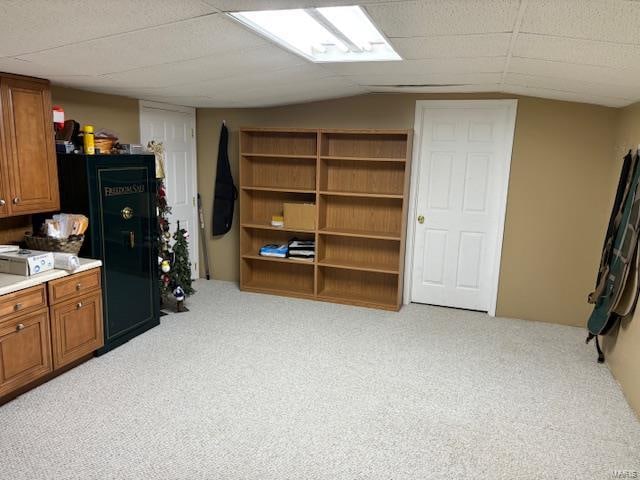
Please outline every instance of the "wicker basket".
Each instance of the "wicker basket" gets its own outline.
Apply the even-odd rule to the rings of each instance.
[[[39,236],[25,235],[24,240],[26,245],[29,249],[45,251],[60,252],[78,254],[82,246],[84,240],[84,236],[76,236],[71,239],[59,239],[43,236]]]
[[[110,154],[113,147],[117,140],[117,138],[95,138],[94,141],[95,148],[99,149],[101,154]]]

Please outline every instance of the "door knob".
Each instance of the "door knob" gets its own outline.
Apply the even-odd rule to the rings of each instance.
[[[423,215],[419,215],[417,219],[418,221],[418,223],[423,224],[425,220],[425,217]]]

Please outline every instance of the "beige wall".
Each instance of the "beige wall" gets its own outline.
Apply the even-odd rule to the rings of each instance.
[[[605,338],[604,346],[607,362],[612,372],[622,387],[629,402],[640,416],[640,317],[640,310],[637,309],[632,318],[626,319]],[[631,148],[636,148],[640,142],[640,102],[624,109],[620,113],[616,139],[616,156],[620,158]],[[619,166],[615,172],[619,175]]]
[[[52,98],[53,104],[62,106],[65,111],[65,118],[75,120],[82,125],[87,124],[94,125],[96,130],[103,128],[114,131],[118,135],[120,143],[140,143],[138,100],[120,96],[100,94],[76,89],[52,86]]]
[[[609,211],[617,161],[612,157],[618,109],[527,97],[520,97],[519,102],[511,171],[497,311],[498,315],[573,325],[584,325],[590,309],[585,296],[592,288]],[[361,96],[274,108],[252,109],[198,109],[197,117],[199,189],[202,193],[208,232],[210,223],[220,122],[225,119],[230,130],[229,152],[234,179],[238,182],[238,128],[246,126],[322,127],[345,128],[412,128],[416,100],[434,98],[514,98],[498,94],[476,95],[448,95],[373,94]],[[238,221],[236,216],[233,231],[220,238],[208,238],[213,277],[226,280],[238,280]]]

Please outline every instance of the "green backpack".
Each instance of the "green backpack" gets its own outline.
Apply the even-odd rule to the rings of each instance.
[[[594,309],[587,322],[588,331],[587,344],[595,337],[599,363],[604,362],[604,356],[599,344],[598,335],[607,334],[620,318],[632,313],[638,298],[638,268],[639,258],[637,253],[638,239],[640,227],[640,173],[638,152],[634,156],[630,151],[625,158],[604,244],[600,266],[596,282],[596,289],[589,296],[589,303],[595,304]]]

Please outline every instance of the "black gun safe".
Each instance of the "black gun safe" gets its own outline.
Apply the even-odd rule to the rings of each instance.
[[[155,161],[154,155],[87,155],[59,154],[58,159],[61,211],[67,213],[80,213],[89,217],[89,227],[79,256],[103,260],[102,274],[105,344],[97,353],[102,354],[159,324],[159,300],[157,254],[157,227]]]

